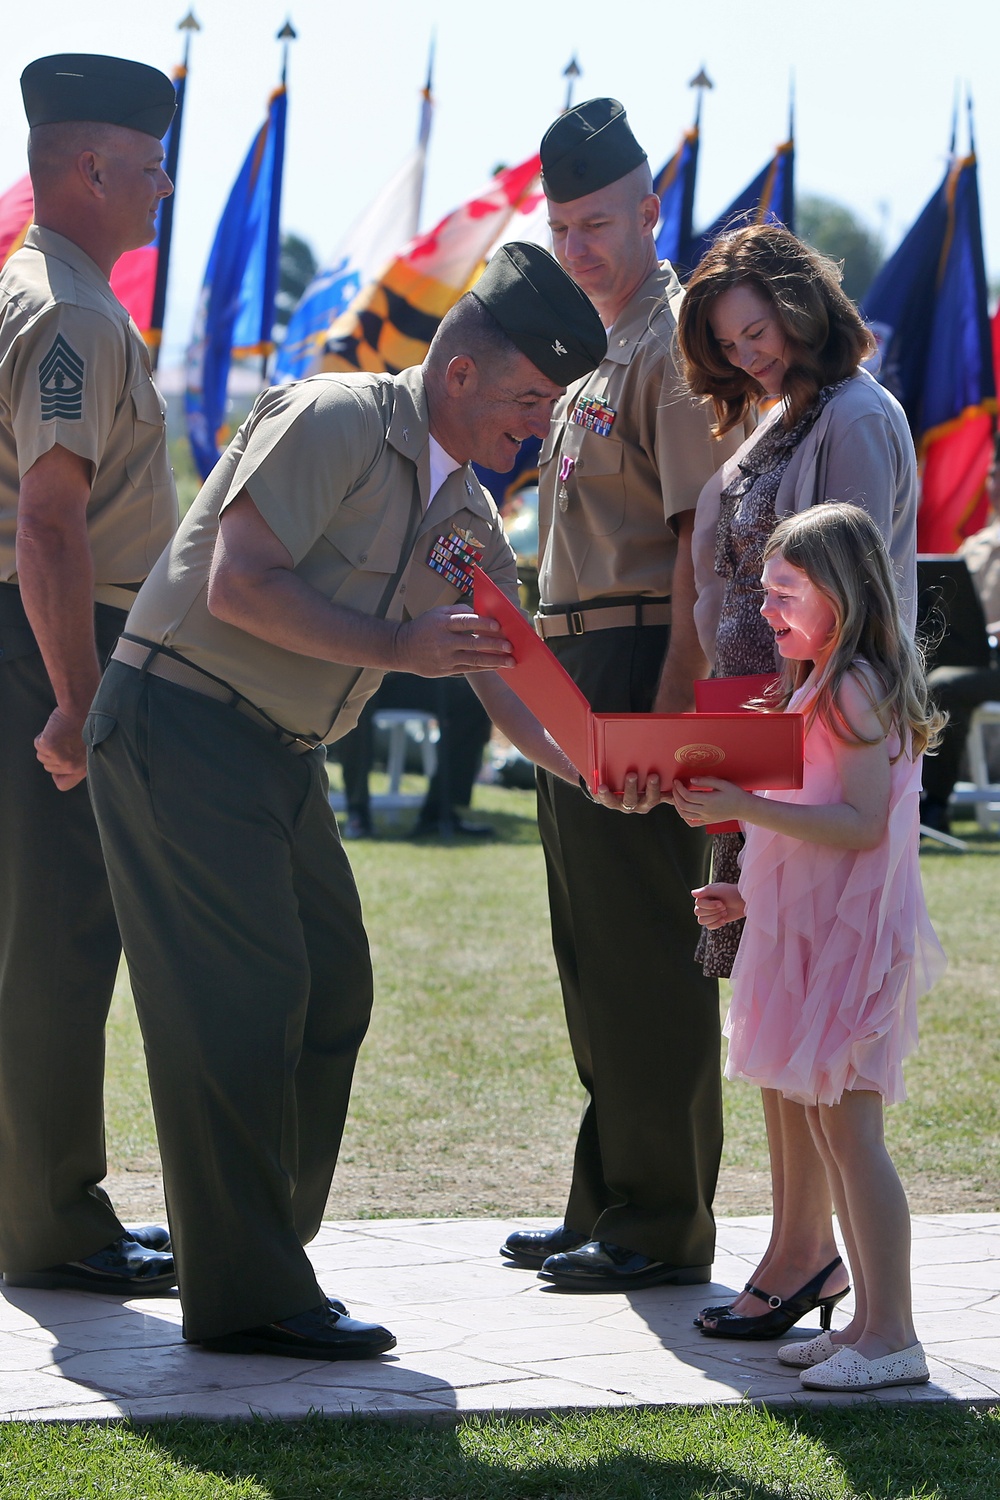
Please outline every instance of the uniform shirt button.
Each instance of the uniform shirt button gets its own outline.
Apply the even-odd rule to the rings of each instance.
[[[359,562],[363,564],[367,562],[368,558],[368,553],[364,553],[359,556]]]

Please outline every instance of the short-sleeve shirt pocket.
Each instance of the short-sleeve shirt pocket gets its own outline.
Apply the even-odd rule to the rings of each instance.
[[[165,421],[164,414],[157,392],[148,377],[142,376],[131,389],[130,396],[134,425],[132,446],[126,462],[126,470],[133,483],[139,483],[148,470],[153,457],[160,445]]]
[[[345,499],[324,534],[324,540],[331,544],[353,568],[361,573],[395,573],[398,563],[404,535],[384,523],[381,514],[375,513],[368,507],[355,507]]]
[[[615,438],[585,432],[572,471],[563,479],[561,472],[557,479],[557,497],[560,484],[565,483],[567,494],[566,506],[559,505],[559,524],[596,536],[614,533],[622,526],[625,514],[625,473],[623,444]]]

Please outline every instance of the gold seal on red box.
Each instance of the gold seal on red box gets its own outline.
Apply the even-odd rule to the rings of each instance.
[[[685,766],[705,770],[719,764],[726,759],[726,754],[720,746],[707,743],[692,743],[678,747],[675,753],[675,761]]]

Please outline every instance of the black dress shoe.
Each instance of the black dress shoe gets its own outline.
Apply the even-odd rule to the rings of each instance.
[[[245,1353],[262,1353],[294,1358],[324,1360],[367,1358],[384,1353],[396,1346],[396,1339],[388,1330],[380,1325],[360,1321],[333,1310],[330,1298],[324,1303],[292,1317],[257,1327],[194,1341],[210,1352]]]
[[[168,1252],[171,1248],[171,1239],[169,1230],[166,1225],[153,1224],[139,1226],[126,1226],[125,1235],[147,1249],[162,1252]]]
[[[511,1233],[500,1249],[500,1255],[521,1265],[534,1268],[541,1267],[548,1257],[573,1249],[587,1242],[587,1236],[560,1225],[556,1230],[516,1231]]]
[[[177,1283],[172,1255],[147,1249],[133,1238],[122,1236],[116,1241],[91,1255],[74,1262],[60,1264],[38,1271],[4,1272],[4,1282],[10,1286],[46,1289],[69,1289],[130,1296],[151,1294],[168,1290]]]
[[[350,814],[341,830],[342,838],[346,840],[374,839],[374,830],[370,819],[357,814]]]
[[[683,1285],[708,1283],[711,1278],[711,1265],[679,1266],[654,1259],[609,1242],[589,1241],[577,1249],[549,1256],[538,1275],[560,1287],[581,1291],[625,1290],[667,1283]]]

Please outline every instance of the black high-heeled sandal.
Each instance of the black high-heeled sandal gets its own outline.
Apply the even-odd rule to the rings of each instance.
[[[842,1264],[842,1257],[838,1256],[790,1298],[783,1299],[753,1286],[746,1289],[768,1303],[768,1312],[756,1317],[750,1317],[723,1313],[716,1317],[714,1326],[701,1325],[701,1332],[708,1337],[753,1340],[773,1339],[781,1336],[800,1319],[816,1308],[820,1309],[821,1330],[830,1330],[833,1308],[850,1292],[850,1286],[841,1292],[825,1297],[818,1296],[819,1291],[832,1271]]]
[[[716,1318],[724,1314],[730,1313],[734,1300],[727,1303],[715,1305],[704,1308],[694,1317],[693,1322],[694,1326],[701,1328],[703,1319],[707,1317]],[[753,1283],[749,1280],[742,1290],[743,1294],[753,1290]]]

